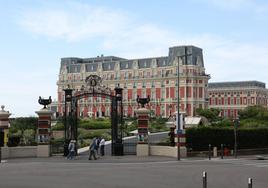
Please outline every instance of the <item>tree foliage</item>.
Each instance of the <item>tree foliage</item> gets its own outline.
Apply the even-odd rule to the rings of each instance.
[[[211,123],[217,122],[223,119],[219,116],[220,110],[218,109],[213,108],[209,109],[205,109],[199,108],[197,110],[196,108],[196,113],[200,116],[202,116],[206,118],[207,118],[207,120]]]
[[[12,120],[11,120],[10,124],[9,135],[9,145],[11,146],[15,146],[19,144],[24,145],[30,145],[34,144],[35,140],[35,135],[38,123],[38,118],[36,117],[19,117],[21,118],[16,118]]]
[[[237,114],[239,114],[240,122],[241,126],[248,127],[268,127],[268,111],[266,107],[255,105],[257,106],[249,106],[242,110]]]
[[[268,110],[262,106],[249,106],[247,107],[243,110],[239,111],[239,115],[240,119],[251,119],[264,120],[268,120]]]
[[[30,129],[35,130],[37,129],[38,119],[37,117],[18,117],[20,118],[16,118],[10,122],[11,126],[10,126],[12,130],[23,130]]]

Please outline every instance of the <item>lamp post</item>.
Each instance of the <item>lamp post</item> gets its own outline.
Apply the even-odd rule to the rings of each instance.
[[[120,121],[120,137],[122,140],[123,132],[123,124],[122,126],[123,122],[123,102],[122,104],[123,100],[123,88],[120,88],[119,83],[117,87],[115,87],[115,89],[116,101],[119,102],[120,110],[119,108],[120,117],[119,115],[120,119],[119,119]]]
[[[112,128],[112,154],[117,156],[122,155],[123,155],[123,138],[122,140],[123,134],[123,102],[122,104],[123,98],[123,88],[120,88],[118,83],[118,86],[114,88],[115,92],[115,96],[112,97],[112,103],[115,103],[112,108],[113,108],[112,115],[113,126],[114,125]],[[118,127],[118,121],[120,125],[120,130]]]
[[[64,89],[65,94],[64,107],[64,156],[67,156],[68,154],[68,142],[69,136],[68,131],[69,125],[70,121],[69,123],[69,117],[68,119],[68,123],[67,120],[67,102],[70,103],[72,103],[72,100],[73,96],[72,95],[73,89],[70,89],[69,87],[66,89]],[[72,106],[71,107],[72,109]]]
[[[179,66],[179,59],[178,62],[178,69],[177,74],[178,72],[177,83],[178,91],[177,108],[177,159],[180,160],[180,149],[179,134],[182,130],[181,129],[180,121],[181,123],[180,108],[180,100],[179,96],[180,88]],[[187,67],[187,61],[188,63],[187,57],[193,54],[188,54],[187,51],[187,46],[185,46],[184,49],[184,54],[180,56],[177,57],[184,57],[185,61],[184,65],[185,64]],[[187,103],[186,106],[187,108]],[[187,92],[187,89],[186,90]],[[187,99],[187,96],[186,97]]]
[[[237,127],[238,127],[240,123],[239,118],[235,118],[237,119],[234,119],[234,155],[236,159],[237,157]]]

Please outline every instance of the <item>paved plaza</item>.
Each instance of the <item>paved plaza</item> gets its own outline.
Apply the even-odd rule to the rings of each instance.
[[[206,171],[208,175],[208,188],[224,188],[228,187],[241,188],[247,187],[247,181],[249,177],[253,178],[253,188],[266,188],[268,184],[268,160],[256,160],[254,156],[236,159],[231,158],[222,160],[220,159],[214,159],[210,160],[202,158],[189,158],[178,161],[174,158],[152,156],[148,157],[124,156],[106,156],[97,160],[87,160],[87,155],[83,154],[72,160],[67,160],[63,157],[59,156],[48,158],[40,158],[10,159],[0,164],[0,187],[7,188],[57,188],[61,187],[68,188],[87,188],[91,187],[110,188],[125,188],[150,187],[154,188],[169,187],[198,188],[202,187],[202,172]]]

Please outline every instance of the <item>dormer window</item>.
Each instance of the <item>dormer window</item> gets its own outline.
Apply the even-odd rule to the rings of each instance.
[[[126,67],[124,68],[128,69],[128,63],[126,63]]]
[[[147,62],[145,61],[144,63],[144,67],[147,67]]]
[[[111,66],[112,65],[108,64],[108,69],[111,70]]]
[[[143,88],[147,87],[146,86],[145,82],[143,82]]]

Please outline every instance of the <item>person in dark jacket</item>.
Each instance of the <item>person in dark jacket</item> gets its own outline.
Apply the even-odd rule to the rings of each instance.
[[[97,141],[96,137],[94,137],[91,142],[90,146],[89,147],[89,156],[88,160],[91,160],[92,159],[92,155],[95,161],[97,159],[96,154],[97,144],[96,139]]]

